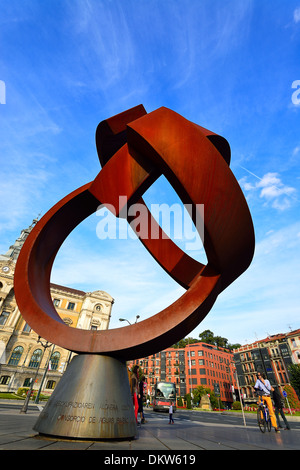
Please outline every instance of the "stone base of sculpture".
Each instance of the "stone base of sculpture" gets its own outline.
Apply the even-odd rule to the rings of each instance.
[[[137,429],[130,390],[128,375],[125,363],[108,356],[85,354],[79,354],[73,358],[67,369],[39,417],[33,429],[41,434],[73,439],[80,438],[96,440],[97,439],[118,439],[131,438],[136,435]]]
[[[209,397],[208,395],[203,395],[201,398],[200,405],[200,409],[203,410],[207,410],[211,411],[212,409]]]

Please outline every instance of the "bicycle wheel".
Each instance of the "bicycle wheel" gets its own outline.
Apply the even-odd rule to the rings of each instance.
[[[262,408],[260,407],[258,407],[257,412],[257,420],[260,431],[264,433],[266,430],[266,422],[264,416],[264,412]]]
[[[266,410],[266,414],[265,419],[268,431],[271,432],[271,426],[272,428],[270,416],[269,413],[269,412],[270,411]]]

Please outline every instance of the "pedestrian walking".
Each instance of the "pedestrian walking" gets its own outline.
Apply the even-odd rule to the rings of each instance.
[[[144,393],[144,384],[145,378],[143,375],[139,384],[138,404],[138,413],[140,413],[141,422],[143,425],[146,421],[144,415],[143,407]]]
[[[138,407],[139,409],[137,394],[138,396],[138,390],[139,386],[138,377],[139,368],[136,364],[132,369],[131,380],[131,394],[133,402],[133,403],[135,418],[138,425],[138,418],[137,420],[138,412]]]
[[[169,424],[174,424],[173,415],[173,403],[171,400],[169,408]]]
[[[285,426],[284,430],[290,430],[290,427],[283,410],[283,400],[279,391],[277,388],[274,388],[273,393],[273,398],[275,410],[275,413],[279,429],[283,427],[280,424],[279,413],[285,424]]]

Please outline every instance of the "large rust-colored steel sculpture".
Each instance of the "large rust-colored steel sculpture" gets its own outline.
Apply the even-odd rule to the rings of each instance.
[[[123,359],[131,359],[146,356],[170,346],[193,330],[209,312],[219,294],[247,269],[252,260],[254,249],[254,232],[251,216],[243,194],[229,167],[230,159],[230,147],[225,139],[187,120],[173,111],[163,107],[148,114],[141,105],[99,123],[96,134],[97,149],[102,168],[95,180],[74,191],[51,208],[30,233],[19,255],[15,272],[15,294],[19,308],[27,322],[39,335],[53,343],[78,353],[101,354]],[[185,293],[171,305],[150,318],[130,326],[104,331],[89,331],[68,327],[57,314],[50,295],[50,276],[53,263],[58,250],[71,231],[87,217],[96,211],[100,203],[115,206],[118,217],[128,217],[125,209],[136,203],[144,204],[142,195],[162,173],[166,177],[184,204],[193,205],[195,221],[198,204],[204,205],[204,246],[208,264],[203,265],[185,254],[166,234],[154,239],[141,236],[141,240],[152,255],[173,279],[186,289]],[[148,210],[147,214],[152,228],[155,223]],[[121,195],[125,207],[119,207]],[[133,227],[134,221],[128,219]]]

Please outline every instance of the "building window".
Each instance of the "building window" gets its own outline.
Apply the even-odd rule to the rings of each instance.
[[[74,310],[75,306],[75,303],[71,302],[69,302],[68,305],[67,309],[70,310]]]
[[[29,387],[32,381],[32,379],[33,378],[29,377],[25,379],[24,382],[23,387]]]
[[[55,389],[56,381],[52,380],[48,380],[46,387],[48,389],[52,389],[53,391],[54,387]]]
[[[10,381],[10,376],[1,376],[0,380],[0,384],[3,385],[8,385]]]
[[[61,354],[60,353],[56,351],[51,356],[49,366],[49,370],[57,370]],[[48,386],[47,388],[49,388]]]
[[[60,301],[61,300],[56,298],[54,299],[53,300],[53,304],[55,307],[59,307]]]
[[[31,357],[30,364],[29,362],[29,367],[34,368],[38,368],[39,365],[42,357],[42,350],[40,349],[38,349],[34,351]]]
[[[9,312],[5,311],[3,311],[0,316],[0,325],[5,325],[6,322],[9,316]]]
[[[19,362],[21,357],[24,350],[22,346],[17,346],[13,351],[9,360],[8,365],[13,365],[17,366]]]
[[[31,329],[31,328],[26,322],[25,325],[23,329],[23,332],[26,333],[30,333]]]

